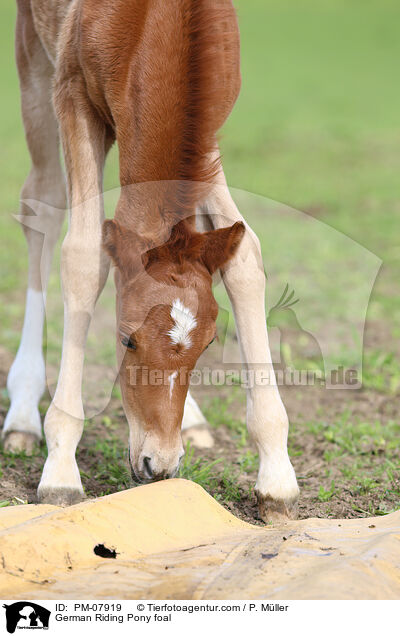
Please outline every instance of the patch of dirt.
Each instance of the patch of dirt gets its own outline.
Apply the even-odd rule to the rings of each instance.
[[[365,493],[343,477],[342,468],[355,460],[350,454],[327,462],[324,453],[331,448],[330,442],[318,432],[311,431],[307,424],[315,422],[333,422],[347,412],[350,416],[370,422],[378,419],[384,423],[399,417],[399,396],[384,395],[370,390],[330,390],[315,386],[311,387],[282,387],[281,392],[291,423],[289,445],[301,492],[298,508],[298,517],[333,517],[344,518],[366,516],[383,504],[392,509],[396,504],[385,483]],[[86,427],[77,455],[85,490],[90,497],[98,496],[131,487],[127,457],[128,430],[120,401],[113,397],[105,411],[91,420]],[[205,462],[220,460],[213,468],[214,484],[209,490],[233,514],[251,523],[261,524],[253,491],[257,470],[256,461],[243,470],[243,456],[248,454],[252,457],[256,450],[251,440],[241,437],[236,430],[230,430],[223,421],[219,422],[217,414],[213,420],[212,432],[215,440],[214,448],[204,450],[194,449],[194,460],[199,459]],[[33,457],[0,454],[0,501],[7,500],[35,502],[37,488],[46,454],[45,442]],[[202,406],[214,398],[228,402],[227,411],[238,421],[245,422],[245,392],[235,388],[235,399],[232,400],[232,387],[203,387],[192,390]],[[0,378],[1,386],[5,387],[6,371],[10,362],[10,355],[0,355]],[[379,450],[371,448],[369,455],[371,472],[383,459]],[[335,485],[335,493],[325,501],[319,500],[320,486],[328,489],[332,481]],[[4,390],[0,405],[0,427],[6,414],[8,402]],[[219,356],[215,351],[207,354],[204,364],[212,366]],[[236,490],[229,496],[224,479],[228,475]],[[48,394],[42,405],[43,413],[50,399]],[[399,474],[394,474],[394,479],[400,492]]]

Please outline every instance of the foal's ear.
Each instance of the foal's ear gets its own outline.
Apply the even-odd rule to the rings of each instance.
[[[141,257],[142,245],[138,235],[134,232],[122,226],[116,220],[104,220],[102,228],[102,246],[111,258],[115,266],[117,266],[123,276],[128,278],[138,273],[141,267]]]
[[[245,230],[245,226],[243,222],[237,222],[229,227],[211,231],[204,234],[205,238],[202,255],[201,259],[211,274],[224,265],[234,256],[242,240]]]

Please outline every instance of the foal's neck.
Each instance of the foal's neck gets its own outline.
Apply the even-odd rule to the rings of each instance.
[[[135,232],[149,248],[161,245],[169,239],[173,227],[184,218],[191,228],[195,230],[195,210],[182,209],[177,201],[177,191],[181,184],[175,181],[163,181],[161,182],[133,183],[129,185],[121,185],[121,192],[115,215],[115,219],[127,230]],[[182,187],[188,187],[186,183]]]

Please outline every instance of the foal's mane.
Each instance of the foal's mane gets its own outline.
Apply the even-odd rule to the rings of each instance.
[[[174,181],[176,185],[168,189],[167,201],[162,205],[165,212],[172,211],[181,217],[193,211],[205,190],[195,184],[213,182],[219,168],[216,134],[229,114],[240,89],[239,40],[236,16],[230,0],[151,0],[138,52],[136,104],[137,145],[134,158],[135,168],[134,177],[137,182]]]
[[[187,50],[187,69],[184,98],[180,115],[184,122],[181,140],[181,153],[179,169],[179,178],[190,181],[212,181],[219,169],[219,157],[210,162],[210,154],[216,151],[216,133],[221,124],[218,111],[225,96],[224,85],[219,66],[218,51],[221,55],[224,34],[216,27],[231,17],[231,7],[219,8],[204,0],[187,0],[188,12],[187,29],[183,36],[186,40]]]

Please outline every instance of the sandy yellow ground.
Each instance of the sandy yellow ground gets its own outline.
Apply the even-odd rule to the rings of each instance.
[[[176,479],[140,487],[66,508],[38,505],[19,506],[0,510],[0,598],[10,599],[105,598],[234,599],[257,598],[280,599],[393,599],[400,598],[400,511],[384,517],[352,520],[309,519],[266,528],[255,527],[236,519],[195,483]],[[99,543],[116,552],[116,558],[102,558],[93,552]]]

